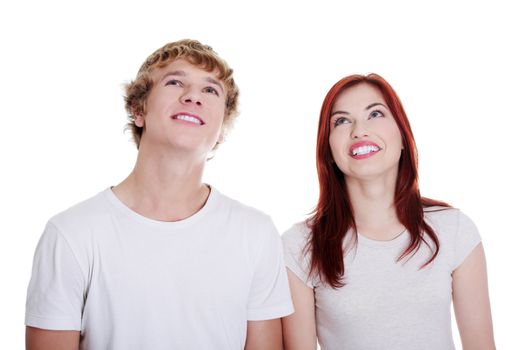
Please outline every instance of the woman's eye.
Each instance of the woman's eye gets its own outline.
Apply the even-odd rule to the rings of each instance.
[[[375,110],[370,113],[370,118],[384,117],[384,115],[381,111]]]
[[[174,79],[167,81],[165,85],[167,86],[168,85],[182,86],[182,82],[178,80]]]
[[[350,122],[347,118],[343,117],[340,117],[335,120],[334,125],[335,127],[340,125],[343,124],[350,123]]]
[[[204,87],[204,92],[209,93],[216,94],[214,95],[219,95],[217,90],[215,88],[211,87],[206,87],[205,89]]]

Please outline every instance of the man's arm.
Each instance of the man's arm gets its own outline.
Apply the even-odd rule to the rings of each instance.
[[[284,346],[286,350],[312,350],[316,349],[317,345],[315,318],[315,302],[313,289],[308,286],[304,283],[292,272],[288,269],[288,278],[290,285],[295,312],[291,315],[283,318],[282,325],[283,323]]]
[[[258,321],[248,321],[247,336],[245,350],[282,350],[282,335],[281,318],[277,319]]]
[[[71,247],[54,223],[48,222],[35,252],[32,274],[28,289],[25,320],[26,326],[26,350],[66,350],[73,349],[78,350],[79,346],[82,311],[84,301],[85,279],[77,259]]]
[[[482,244],[479,244],[453,273],[453,301],[456,318],[461,338],[463,349],[468,350],[473,349],[480,350],[484,349],[491,350],[495,348],[488,290],[486,264],[484,252]]]
[[[79,350],[80,331],[46,330],[28,326],[26,329],[26,350]]]

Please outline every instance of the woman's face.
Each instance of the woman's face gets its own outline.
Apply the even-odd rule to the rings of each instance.
[[[387,177],[395,181],[397,177],[398,165],[403,147],[401,134],[396,122],[385,101],[379,89],[372,85],[365,83],[361,83],[342,91],[336,99],[331,112],[330,121],[330,133],[329,142],[333,158],[338,167],[345,175],[347,181],[355,179],[368,180]]]

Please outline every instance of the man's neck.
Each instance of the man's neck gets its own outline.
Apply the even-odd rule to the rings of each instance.
[[[178,221],[186,218],[194,214],[204,206],[210,192],[210,188],[201,182],[205,163],[205,159],[196,160],[195,157],[184,157],[161,153],[149,154],[139,151],[135,167],[129,176],[123,181],[112,189],[115,195],[128,207],[139,214],[148,218],[161,221]]]

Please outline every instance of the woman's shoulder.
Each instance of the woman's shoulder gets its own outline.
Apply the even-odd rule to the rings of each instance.
[[[456,208],[451,207],[439,206],[430,206],[428,207],[424,207],[423,209],[425,220],[430,221],[442,223],[447,223],[456,221],[460,214],[460,210]]]
[[[463,215],[459,209],[454,208],[450,207],[436,206],[432,206],[424,208],[424,217],[426,222],[435,230],[437,234],[442,236],[447,234],[451,234],[457,231],[459,215]]]
[[[284,258],[286,266],[292,272],[302,281],[311,288],[313,288],[316,280],[313,280],[310,273],[311,259],[311,255],[308,247],[308,243],[311,231],[308,225],[308,221],[302,221],[294,225],[282,234],[283,245],[284,249]]]
[[[462,222],[471,221],[471,219],[461,210],[457,208],[452,207],[436,206],[431,206],[423,208],[425,220],[429,221],[432,223],[449,226],[456,226]]]
[[[285,245],[305,245],[307,242],[310,235],[310,229],[306,220],[294,224],[287,230],[282,234],[282,240]]]
[[[287,230],[281,235],[283,246],[285,251],[294,255],[300,255],[304,254],[307,250],[308,245],[311,235],[311,230],[309,226],[308,219],[294,224]]]
[[[440,237],[455,237],[458,235],[464,235],[472,232],[477,233],[477,229],[476,226],[469,216],[459,209],[450,207],[441,207],[436,206],[424,208],[425,221],[433,228]]]

